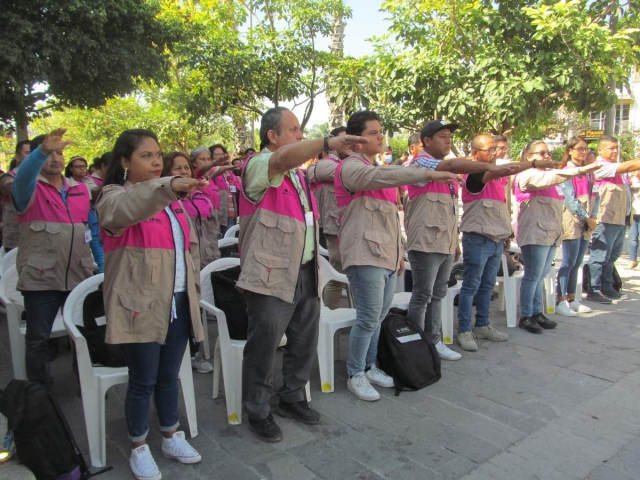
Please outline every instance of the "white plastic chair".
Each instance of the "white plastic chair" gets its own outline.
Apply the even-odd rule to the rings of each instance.
[[[228,269],[240,265],[240,258],[222,258],[211,263],[201,271],[201,296],[200,305],[204,312],[210,313],[216,317],[218,322],[218,336],[214,350],[213,367],[213,391],[212,398],[217,398],[219,394],[220,372],[222,366],[228,418],[228,423],[237,425],[242,423],[242,371],[243,351],[247,340],[235,340],[230,338],[226,316],[223,311],[216,307],[211,282],[211,272]],[[311,400],[309,382],[306,386],[307,401]]]
[[[327,249],[318,244],[318,251],[319,255],[324,257],[329,258],[329,253]]]
[[[456,284],[448,288],[446,297],[442,301],[442,339],[445,344],[452,344],[454,335],[454,302],[455,296],[459,294],[461,289],[461,281]]]
[[[3,246],[1,247],[0,248],[0,261],[3,258],[6,253],[5,247]]]
[[[63,310],[64,325],[74,343],[77,361],[84,414],[90,454],[91,464],[94,468],[106,466],[105,394],[112,386],[128,382],[128,367],[115,368],[92,365],[86,340],[76,326],[83,326],[83,304],[87,295],[97,290],[104,279],[104,274],[98,274],[84,281],[71,292],[65,303]],[[195,399],[190,353],[187,344],[179,373],[191,437],[198,435]]]
[[[231,227],[225,232],[224,237],[225,238],[236,238],[239,232],[240,225],[236,224]]]
[[[317,351],[320,374],[321,388],[324,393],[330,393],[334,391],[334,339],[336,331],[353,326],[356,319],[356,311],[352,308],[339,308],[332,311],[321,302],[321,310]],[[319,256],[320,278],[320,291],[323,291],[327,283],[332,280],[348,284],[348,280],[346,275],[338,273],[324,256]]]
[[[225,237],[219,240],[218,241],[218,248],[221,248],[230,246],[234,245],[238,245],[238,238],[234,237],[229,237],[225,236]]]
[[[18,250],[18,248],[14,248],[3,256],[0,260],[0,276],[4,275],[5,272],[11,267],[16,265],[16,261]]]
[[[507,323],[507,327],[517,327],[518,323],[517,307],[520,288],[523,276],[523,272],[517,271],[511,276],[508,275],[508,271],[506,254],[502,254],[502,267],[504,275],[496,278],[496,282],[501,284],[500,287],[498,309],[500,311],[506,311]]]
[[[24,310],[24,299],[21,293],[15,289],[18,281],[18,274],[15,266],[10,266],[0,280],[0,300],[4,304],[6,311],[9,334],[9,338],[14,374],[14,378],[22,380],[26,380],[25,345],[26,325],[22,325],[22,314]],[[59,311],[52,327],[50,339],[67,335],[64,327],[61,315]],[[13,250],[3,257],[5,258],[14,251]]]

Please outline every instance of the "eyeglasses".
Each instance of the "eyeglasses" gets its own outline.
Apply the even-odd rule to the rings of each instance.
[[[587,151],[588,149],[585,147],[582,147],[578,148],[572,148],[572,150],[575,150],[579,152],[579,153],[583,153]]]
[[[548,150],[543,150],[545,151],[540,151],[530,153],[533,155],[537,154],[543,157],[552,155],[551,154]]]
[[[507,147],[505,146],[498,145],[497,147],[496,145],[496,150],[507,150]]]
[[[87,166],[83,165],[75,165],[70,168],[83,169],[87,169]]]
[[[491,147],[493,148],[485,149],[481,149],[477,148],[476,150],[490,153],[495,153],[497,149],[497,147]]]

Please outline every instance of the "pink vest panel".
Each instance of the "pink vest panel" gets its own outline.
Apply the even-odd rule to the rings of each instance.
[[[63,201],[60,192],[53,186],[41,181],[37,181],[36,189],[31,203],[25,212],[17,214],[17,218],[20,225],[36,221],[48,222],[62,224],[87,224],[90,207],[90,197],[88,189],[85,184],[79,183],[71,187],[66,179],[64,180],[67,192],[67,206]]]
[[[422,185],[407,185],[406,188],[408,192],[409,199],[412,200],[429,192],[440,193],[450,195],[451,191],[448,184],[443,184],[436,182],[430,181]],[[415,156],[409,164],[413,165],[415,161],[421,158],[433,159],[433,157],[427,154],[423,154]],[[458,195],[458,183],[451,185],[457,197]]]
[[[596,181],[596,185],[609,184],[622,185],[625,183],[623,178],[620,174],[616,173],[616,174],[613,178],[597,179]],[[594,163],[601,165],[609,165],[612,163],[605,160],[600,157],[598,157]]]
[[[517,174],[514,180],[514,187],[516,200],[518,203],[522,203],[531,199],[535,197],[545,197],[549,198],[563,201],[564,197],[561,185],[552,186],[539,190],[525,192],[521,191],[518,185],[517,178]]]
[[[467,204],[475,201],[484,199],[497,201],[502,203],[506,203],[505,187],[508,183],[508,178],[504,177],[492,180],[486,183],[484,189],[479,193],[475,194],[468,191],[466,187],[466,181],[469,174],[465,174],[463,178],[462,199],[463,204]]]
[[[210,201],[204,193],[200,191],[195,191],[192,198],[185,198],[182,202],[186,212],[189,217],[194,219],[199,217],[204,218],[210,218],[214,209]]]
[[[345,207],[355,200],[362,197],[367,197],[389,202],[395,205],[397,198],[397,189],[394,187],[377,190],[361,191],[351,194],[345,189],[341,179],[341,172],[344,162],[341,162],[337,167],[334,180],[335,192],[337,204],[340,209]],[[358,159],[371,168],[378,168],[359,158]]]
[[[211,180],[208,185],[203,189],[201,191],[206,197],[210,202],[212,206],[215,210],[220,210],[220,193],[219,189],[216,184]]]
[[[170,218],[167,212],[163,209],[155,214],[152,218],[126,228],[121,235],[117,237],[108,235],[101,229],[101,236],[103,243],[105,253],[127,247],[153,249],[161,249],[174,250],[175,248]],[[171,203],[170,207],[176,216],[181,226],[184,237],[185,252],[189,251],[190,241],[190,235],[188,221],[181,203],[177,201]]]
[[[90,175],[90,177],[98,187],[103,187],[104,185],[104,179],[93,175]]]

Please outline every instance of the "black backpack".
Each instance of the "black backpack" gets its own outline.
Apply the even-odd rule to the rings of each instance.
[[[215,303],[216,306],[225,313],[229,332],[231,339],[238,340],[246,340],[248,332],[248,317],[245,298],[243,294],[235,288],[241,270],[239,265],[231,268],[219,271],[215,271],[211,273],[211,280]]]
[[[78,326],[78,330],[85,337],[91,360],[93,365],[101,365],[107,367],[121,367],[126,366],[126,359],[123,351],[120,345],[113,345],[105,343],[106,325],[105,320],[105,312],[102,283],[97,290],[87,295],[83,304],[83,322],[84,326]]]
[[[71,430],[56,400],[46,388],[40,383],[14,379],[10,381],[4,391],[0,390],[0,412],[7,417],[9,429],[13,431],[18,459],[33,472],[38,480],[73,480],[86,479],[112,469],[108,467],[94,473],[90,473]]]
[[[583,267],[583,291],[586,293],[592,293],[590,269],[589,264],[585,264]],[[623,283],[621,278],[618,272],[616,267],[614,265],[612,273],[613,281],[612,286],[616,292],[621,292]]]
[[[406,310],[392,308],[381,324],[378,351],[378,367],[394,379],[397,397],[401,391],[413,391],[421,389],[438,381],[441,377],[441,365],[438,353],[434,345],[427,337],[423,330],[408,318]]]

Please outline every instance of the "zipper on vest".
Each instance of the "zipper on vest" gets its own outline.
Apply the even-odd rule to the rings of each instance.
[[[68,205],[68,202],[64,202],[66,209],[70,222],[72,230],[71,240],[70,245],[69,256],[66,269],[65,278],[65,290],[68,290],[68,276],[70,268],[71,259],[72,259],[73,246],[75,234],[75,229],[70,212]],[[68,193],[67,198],[68,200]]]

